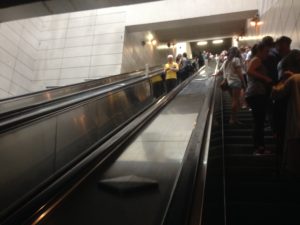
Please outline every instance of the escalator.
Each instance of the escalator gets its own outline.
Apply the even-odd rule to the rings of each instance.
[[[107,224],[115,224],[125,221],[129,224],[176,224],[171,221],[184,221],[190,213],[192,207],[195,182],[197,177],[199,160],[206,157],[202,150],[207,127],[206,120],[209,114],[214,91],[214,79],[207,76],[212,70],[203,71],[201,70],[183,82],[173,91],[157,100],[153,95],[151,77],[140,80],[130,81],[122,87],[118,87],[100,95],[93,95],[88,98],[44,114],[40,112],[37,117],[32,117],[19,123],[14,123],[2,130],[1,137],[2,165],[7,170],[2,173],[1,194],[1,224],[50,224],[54,223],[71,224],[98,224],[103,221]],[[98,181],[127,175],[134,175],[156,183],[155,188],[145,193],[137,190],[128,195],[121,192],[116,194],[99,188]],[[182,196],[186,201],[185,205],[191,205],[175,219],[173,212],[182,207]],[[18,160],[18,165],[11,163]]]
[[[122,80],[121,84],[117,83],[77,93],[51,101],[47,101],[37,105],[21,107],[8,113],[4,113],[0,120],[0,163],[1,167],[0,180],[0,217],[4,218],[17,208],[56,180],[96,148],[106,141],[120,129],[131,121],[139,114],[150,106],[155,103],[156,99],[153,94],[152,85],[152,79],[161,76],[161,69],[152,71],[147,77],[143,74],[133,79]]]
[[[300,224],[300,218],[299,214],[300,206],[300,180],[284,177],[279,174],[279,169],[277,160],[276,148],[270,127],[265,127],[265,140],[266,148],[272,150],[273,154],[257,156],[253,155],[253,151],[251,129],[252,116],[250,111],[246,110],[241,111],[239,117],[244,124],[243,126],[235,127],[231,127],[226,124],[229,117],[229,105],[230,100],[228,95],[224,95],[224,109],[225,127],[224,132],[225,136],[226,178],[228,224],[264,224],[282,225],[287,224]]]
[[[0,118],[22,111],[35,107],[42,106],[44,104],[61,100],[77,95],[79,96],[89,91],[99,90],[100,88],[105,89],[114,86],[119,85],[121,86],[125,84],[123,82],[136,79],[141,78],[146,75],[146,70],[138,70],[133,72],[110,76],[104,78],[92,80],[80,83],[53,88],[46,90],[39,91],[4,99],[0,99]],[[157,74],[162,73],[162,69],[160,65],[155,67],[151,67],[147,72],[149,76]]]
[[[279,173],[280,169],[280,158],[277,153],[275,144],[270,127],[265,126],[265,140],[266,148],[272,151],[272,154],[256,155],[253,154],[252,134],[252,117],[251,112],[247,109],[241,110],[238,114],[238,118],[244,124],[238,125],[228,125],[231,106],[229,93],[219,93],[215,102],[219,102],[218,106],[219,110],[215,117],[217,129],[213,130],[211,134],[211,143],[209,153],[207,179],[205,192],[204,213],[202,224],[207,225],[223,224],[236,225],[242,224],[249,225],[262,225],[269,224],[276,225],[299,224],[300,220],[299,212],[300,206],[300,179],[285,176]]]

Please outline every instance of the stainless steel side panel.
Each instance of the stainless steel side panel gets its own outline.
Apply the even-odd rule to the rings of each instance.
[[[144,81],[114,92],[109,93],[104,97],[95,98],[81,104],[39,120],[26,126],[21,127],[8,133],[5,133],[0,136],[0,212],[17,200],[50,176],[54,174],[84,152],[95,143],[153,102],[150,82],[147,80]]]
[[[23,194],[35,185],[43,181],[47,177],[51,175],[54,171],[54,163],[55,157],[54,152],[55,146],[56,118],[52,118],[44,121],[40,121],[30,125],[8,133],[2,134],[0,138],[0,209],[3,209],[13,202],[13,200],[20,198]]]
[[[81,83],[68,86],[56,89],[47,90],[35,93],[29,95],[21,96],[16,98],[0,100],[0,114],[4,113],[34,104],[46,102],[60,97],[65,96],[84,91],[90,89],[95,88],[99,88],[104,85],[115,83],[119,81],[140,77],[144,75],[144,71],[135,72],[127,74],[123,74],[109,77],[95,80]],[[157,68],[154,69],[149,72],[154,72],[161,69]]]

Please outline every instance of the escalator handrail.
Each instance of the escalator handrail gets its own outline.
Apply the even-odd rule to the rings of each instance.
[[[57,102],[63,99],[67,99],[73,96],[76,96],[88,92],[99,89],[106,89],[114,85],[123,84],[121,83],[127,82],[131,80],[137,79],[145,76],[145,74],[143,74],[138,76],[137,76],[126,79],[111,83],[106,84],[99,86],[94,87],[66,95],[52,99],[47,101],[41,102],[13,110],[8,111],[3,113],[0,113],[0,121],[6,118],[7,117],[11,117],[12,115],[22,113],[22,112],[27,110],[37,108],[35,107],[40,107],[47,104]],[[158,73],[162,72],[162,68],[157,69],[157,70],[149,72],[149,76],[150,78],[156,75],[158,75]],[[0,105],[1,107],[1,103]]]
[[[70,85],[65,86],[37,92],[25,94],[26,95],[12,97],[7,99],[0,99],[0,117],[4,116],[10,113],[18,110],[24,108],[29,108],[33,106],[37,106],[43,103],[45,103],[75,94],[82,92],[87,91],[94,88],[111,85],[122,82],[126,80],[135,79],[141,77],[145,75],[145,71],[138,71],[140,72],[135,72],[117,75],[103,78],[89,81]],[[51,96],[51,93],[53,93],[51,99],[43,99],[39,100],[34,103],[27,103],[23,104],[22,101],[33,99],[47,95]],[[1,105],[5,107],[5,105],[14,103],[15,102],[19,102],[19,106],[15,106],[11,109],[7,109],[5,110],[1,109]],[[157,66],[149,69],[149,73],[152,74],[158,72],[162,68]],[[124,77],[125,78],[118,80],[114,81],[110,83],[102,84],[103,80],[115,79],[119,77]],[[59,91],[65,89],[67,90],[70,89],[68,93],[62,93],[55,96],[55,92]],[[79,87],[83,86],[82,91]]]
[[[184,157],[181,168],[174,186],[173,192],[170,199],[168,207],[161,225],[180,225],[184,224],[195,225],[201,225],[201,218],[194,219],[201,214],[203,210],[204,196],[207,162],[210,134],[212,127],[212,121],[214,108],[216,85],[216,78],[214,77],[211,85],[212,89],[207,95],[208,107],[206,108],[201,108],[201,112],[198,116],[196,124],[191,136],[191,138]],[[200,202],[195,202],[195,192],[200,192]],[[195,209],[196,204],[199,208]],[[207,121],[204,124],[203,121]]]
[[[64,97],[60,99],[49,102],[43,103],[40,105],[25,110],[23,109],[17,111],[13,114],[6,117],[1,120],[0,117],[0,134],[7,131],[39,119],[53,113],[58,113],[62,110],[66,110],[67,108],[77,106],[95,98],[101,98],[105,97],[108,93],[112,92],[116,92],[121,90],[127,87],[146,80],[150,80],[153,77],[159,74],[156,72],[147,76],[140,77],[136,79],[132,79],[125,81],[122,85],[118,84],[108,86],[104,88],[95,88],[91,91],[85,91],[84,93],[76,94],[70,96]],[[162,69],[159,71],[162,72]],[[91,92],[93,93],[86,93]]]
[[[73,179],[80,171],[87,170],[87,166],[89,168],[92,163],[92,169],[89,169],[85,176],[89,174],[97,167],[105,163],[118,152],[119,148],[131,138],[162,109],[194,78],[199,71],[192,76],[184,81],[169,93],[155,102],[146,109],[132,119],[128,125],[115,130],[111,137],[101,145],[96,147],[96,149],[82,159],[66,171],[65,171],[57,177],[53,178],[33,192],[29,195],[32,196],[29,200],[23,201],[14,206],[1,216],[5,218],[3,224],[11,224],[11,221],[15,222],[19,217],[21,218],[34,208],[36,210],[33,217],[37,219],[47,211],[47,207],[52,208],[51,204],[54,204],[50,198],[49,202],[43,203],[43,207],[36,207],[46,198],[55,195],[54,193],[61,190],[64,185],[63,184]],[[81,183],[84,179],[82,178],[77,182]],[[71,186],[71,191],[74,189]],[[98,160],[100,156],[101,160]]]
[[[91,83],[106,79],[110,79],[108,78],[123,76],[137,73],[141,73],[141,74],[146,70],[144,69],[140,69],[138,70],[126,73],[118,74],[119,75],[114,75],[97,79],[95,79],[78,83],[67,85],[62,86],[53,88],[50,89],[37,91],[24,94],[10,97],[2,99],[0,99],[0,104],[4,103],[2,102],[13,100],[19,98],[27,97],[31,95],[39,94],[45,92],[53,91],[70,87],[79,86],[85,84]],[[162,66],[153,66],[148,69],[150,70],[161,67]]]

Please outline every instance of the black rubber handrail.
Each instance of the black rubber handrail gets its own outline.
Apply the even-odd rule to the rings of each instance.
[[[20,106],[12,109],[4,110],[4,112],[3,113],[3,108],[0,112],[0,120],[4,118],[8,115],[15,113],[18,113],[18,111],[26,110],[31,108],[38,107],[44,104],[52,102],[78,94],[84,93],[84,92],[99,88],[104,88],[121,83],[134,79],[136,79],[145,76],[145,71],[142,71],[137,74],[133,73],[127,73],[130,74],[136,74],[133,76],[129,76],[119,80],[110,83],[104,84],[101,83],[102,80],[106,80],[111,79],[125,75],[127,74],[124,74],[118,75],[95,80],[87,82],[80,83],[62,87],[55,89],[48,90],[35,93],[30,93],[26,95],[19,97],[15,97],[11,99],[8,99],[0,100],[0,107],[6,104],[10,104],[10,102],[17,101],[24,101],[28,98],[34,98],[35,95],[40,95],[57,91],[57,89],[66,89],[71,87],[72,86],[76,87],[77,86],[87,86],[89,87],[85,87],[83,90],[73,90],[69,92],[71,93],[65,93],[59,96],[57,96],[49,100],[41,100],[34,103],[33,103],[22,105],[22,102]],[[160,67],[153,67],[157,69],[150,70],[149,74],[153,74],[161,72],[162,68]],[[90,83],[92,84],[89,86],[89,82]]]
[[[33,216],[29,219],[33,225],[41,216],[50,211],[75,188],[83,181],[85,177],[92,173],[95,169],[109,160],[120,148],[125,143],[131,138],[164,107],[196,76],[197,73],[187,79],[165,96],[164,96],[132,119],[128,125],[115,130],[111,137],[95,149],[88,155],[83,158],[72,167],[57,177],[53,178],[30,194],[30,198],[26,199],[14,206],[2,215],[2,225],[18,225],[28,218],[28,214]],[[83,179],[82,177],[74,183],[74,178],[83,170]],[[72,183],[72,187],[70,187],[66,191],[65,186],[66,183]],[[60,192],[64,191],[65,195],[58,197],[56,193]],[[31,214],[35,211],[34,215]]]
[[[119,74],[97,79],[95,79],[83,82],[67,85],[59,87],[52,88],[50,89],[37,91],[24,94],[10,97],[4,99],[0,99],[0,104],[6,101],[12,100],[14,99],[26,97],[32,95],[39,94],[45,92],[53,91],[55,90],[64,89],[70,87],[85,85],[89,83],[92,83],[106,79],[108,79],[112,77],[116,77],[123,76],[131,74],[140,73],[142,74],[145,70],[146,69],[140,69],[138,70],[126,73]],[[157,69],[161,67],[162,66],[154,66],[149,68],[149,70],[151,70],[157,68]]]
[[[208,154],[214,108],[216,84],[216,78],[209,78],[213,79],[211,87],[211,91],[207,93],[206,101],[203,105],[199,115],[184,157],[181,168],[179,173],[166,211],[161,225],[182,225],[186,224],[193,225],[200,225],[203,208],[205,184],[206,180],[207,164]],[[203,121],[207,121],[204,124]]]
[[[155,73],[151,74],[147,77],[145,76],[135,79],[130,79],[129,81],[125,81],[123,85],[119,85],[117,84],[108,86],[104,88],[94,88],[90,90],[80,93],[54,100],[53,101],[40,104],[40,105],[29,108],[17,110],[16,112],[8,114],[4,118],[0,118],[0,134],[7,131],[39,119],[53,113],[57,113],[70,107],[77,106],[84,102],[97,98],[97,99],[105,97],[109,92],[114,92],[119,91],[127,87],[150,79],[154,76],[158,76],[156,71]]]

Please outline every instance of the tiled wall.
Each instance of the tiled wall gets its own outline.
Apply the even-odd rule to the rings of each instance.
[[[0,23],[0,98],[18,95],[30,92],[44,89],[50,86],[60,86],[74,83],[81,82],[87,79],[99,78],[143,68],[147,62],[150,66],[158,65],[164,63],[169,52],[168,50],[158,50],[152,46],[148,45],[143,46],[140,42],[146,39],[147,32],[129,33],[125,32],[126,13],[121,7],[114,10],[94,10],[43,17],[5,23]]]
[[[125,12],[120,11],[109,13],[101,12],[101,10],[92,10],[88,11],[52,16],[42,17],[43,24],[40,39],[40,46],[38,54],[38,59],[36,63],[36,76],[34,89],[41,89],[46,86],[59,86],[74,83],[81,82],[86,79],[97,78],[110,75],[119,74],[121,70],[124,37],[125,25]]]
[[[259,34],[263,36],[267,35],[271,35],[275,38],[279,37],[283,35],[291,37],[293,41],[292,44],[292,48],[300,48],[300,0],[258,0],[259,14],[260,12],[260,18],[263,22],[263,24],[260,28]],[[248,26],[248,34],[252,35],[255,34],[254,29]]]
[[[23,94],[32,91],[32,82],[34,79],[34,72],[35,64],[38,54],[39,43],[38,38],[39,32],[38,27],[41,21],[38,18],[34,19],[30,19],[11,22],[4,23],[0,23],[0,98]]]

